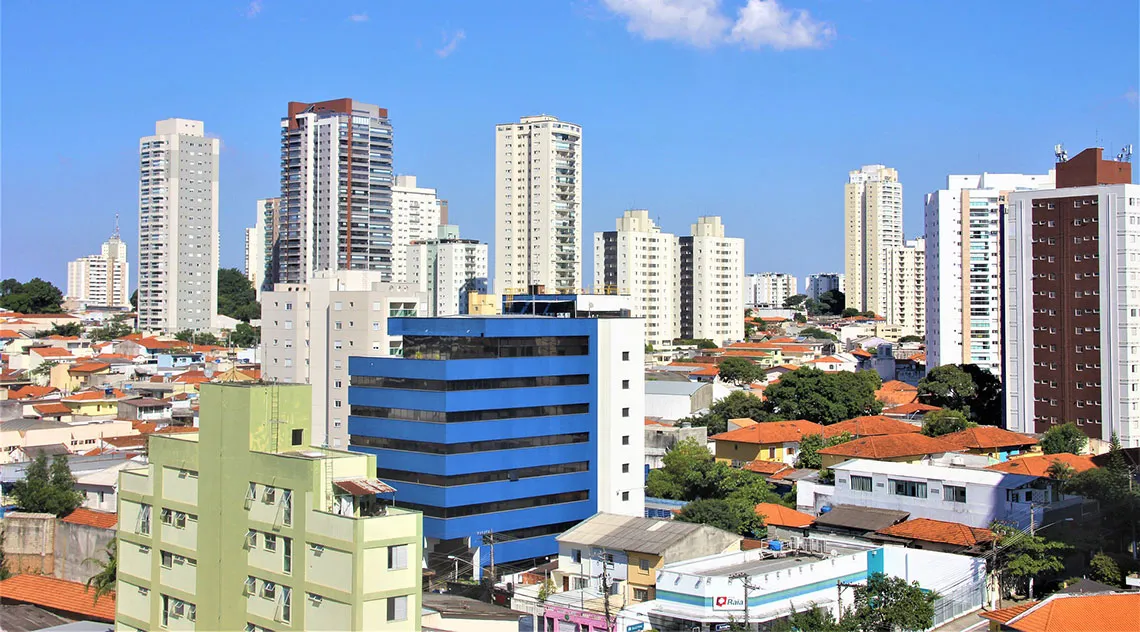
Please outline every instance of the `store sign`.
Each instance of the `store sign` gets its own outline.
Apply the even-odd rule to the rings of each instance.
[[[744,610],[744,600],[738,597],[722,596],[715,596],[713,599],[713,610]]]

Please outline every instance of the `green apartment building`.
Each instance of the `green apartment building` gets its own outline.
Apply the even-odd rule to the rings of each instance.
[[[309,385],[201,384],[200,432],[151,436],[148,466],[121,472],[119,488],[117,630],[416,630],[421,625],[422,514],[381,504],[376,493],[391,490],[375,479],[376,465],[373,456],[309,446],[311,393]]]

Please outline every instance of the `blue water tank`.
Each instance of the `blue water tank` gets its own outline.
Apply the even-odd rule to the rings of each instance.
[[[833,509],[832,508],[831,506],[825,506],[821,508],[820,513],[820,514],[824,514],[829,512]]]
[[[775,551],[782,551],[782,542],[777,540],[769,540],[769,549]]]

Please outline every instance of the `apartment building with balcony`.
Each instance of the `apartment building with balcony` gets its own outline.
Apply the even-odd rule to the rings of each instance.
[[[118,569],[116,630],[269,630],[418,629],[421,603],[421,517],[418,512],[393,507],[376,495],[392,490],[375,478],[375,461],[371,456],[310,447],[310,389],[306,385],[202,384],[200,432],[152,436],[149,446],[149,465],[119,474]]]
[[[577,293],[582,285],[582,127],[547,115],[523,117],[517,122],[496,125],[495,200],[495,238],[496,252],[494,290],[501,294],[523,294],[536,284],[551,293]]]
[[[745,280],[745,304],[750,307],[759,307],[778,308],[783,306],[786,299],[798,293],[799,287],[797,278],[791,274],[771,272],[747,274]]]
[[[392,263],[392,281],[409,282],[409,255],[412,242],[437,238],[441,222],[441,202],[437,196],[436,189],[419,186],[415,175],[399,175],[392,189],[392,228],[393,232]]]
[[[662,231],[650,218],[648,210],[627,210],[616,222],[616,230],[594,233],[594,290],[609,294],[628,295],[632,297],[632,316],[645,318],[646,342],[657,346],[671,342],[681,336],[680,284],[679,275],[680,255],[676,236]]]
[[[886,300],[885,311],[877,313],[885,317],[888,323],[899,328],[903,335],[911,335],[924,336],[926,320],[925,270],[925,254],[926,242],[923,237],[907,241],[902,246],[889,248],[886,252],[885,263],[887,270]]]
[[[207,137],[202,121],[173,118],[156,122],[154,135],[141,138],[139,145],[139,214],[138,327],[144,331],[163,331],[200,330],[213,328],[217,312],[217,273],[219,266],[219,139]]]
[[[459,226],[449,225],[440,225],[435,238],[413,240],[408,247],[407,275],[409,284],[428,296],[428,316],[445,316],[469,313],[469,295],[486,293],[488,289],[488,246],[475,240],[459,238]]]
[[[902,187],[896,170],[882,165],[867,165],[849,172],[849,179],[845,187],[845,267],[846,305],[862,311],[871,311],[884,316],[888,310],[888,288],[890,284],[888,253],[891,249],[903,246],[903,208]]]
[[[389,331],[404,338],[404,358],[358,357],[350,358],[350,449],[376,456],[381,469],[376,475],[400,488],[400,505],[424,511],[424,531],[434,562],[452,555],[465,559],[481,574],[493,559],[498,566],[556,554],[555,536],[599,511],[632,516],[643,516],[644,460],[643,320],[629,317],[564,317],[511,315],[493,317],[405,318],[389,320]],[[526,306],[538,313],[552,307],[551,302],[535,302]],[[440,572],[449,572],[452,566],[444,562]]]
[[[269,283],[304,283],[320,271],[361,270],[376,272],[380,281],[394,281],[392,256],[393,246],[393,132],[387,109],[346,98],[312,103],[289,102],[287,116],[281,120],[281,192],[275,239],[266,245],[274,255],[267,279]]]
[[[846,279],[845,274],[837,273],[819,273],[809,275],[805,283],[804,293],[810,298],[818,300],[821,295],[829,291],[847,292],[845,283]]]
[[[129,298],[130,290],[129,263],[126,244],[120,239],[117,217],[115,229],[110,239],[102,244],[100,254],[82,257],[68,263],[67,289],[66,300],[75,302],[82,308],[111,308],[129,310],[131,306]]]
[[[699,217],[696,224],[691,225],[691,235],[679,237],[681,323],[681,339],[709,339],[719,344],[728,341],[738,341],[744,338],[744,310],[745,298],[744,275],[744,239],[725,237],[725,228],[719,216]]]
[[[427,316],[428,295],[407,283],[374,282],[375,274],[367,271],[344,270],[337,272],[319,272],[305,284],[279,284],[262,295],[262,375],[265,380],[286,383],[312,385],[313,444],[340,448],[348,445],[348,360],[351,355],[399,356],[402,352],[401,337],[390,332],[389,317]]]

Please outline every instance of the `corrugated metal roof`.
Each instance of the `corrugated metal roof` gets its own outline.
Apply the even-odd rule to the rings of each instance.
[[[353,479],[334,481],[335,486],[355,496],[367,496],[385,493],[395,493],[396,489],[378,479],[372,479],[360,478],[358,479]]]
[[[623,550],[654,554],[662,554],[679,542],[705,529],[722,531],[706,525],[676,521],[624,516],[609,514],[598,514],[574,527],[556,538],[560,542],[565,542],[616,550]]]

